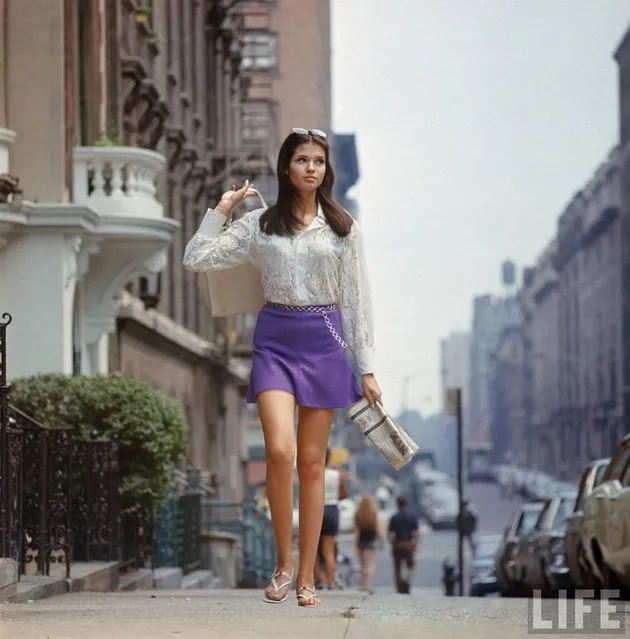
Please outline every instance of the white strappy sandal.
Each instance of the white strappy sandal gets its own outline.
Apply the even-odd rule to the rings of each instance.
[[[297,589],[297,598],[299,607],[317,607],[321,606],[321,601],[318,593],[312,588],[305,586],[303,586]],[[315,597],[319,602],[318,604],[314,605],[310,603]],[[306,591],[311,594],[306,595],[301,593],[301,591]]]
[[[263,600],[264,602],[277,604],[286,601],[289,595],[294,578],[295,567],[290,575],[287,571],[276,571],[272,576],[270,582],[275,595],[284,588],[288,588],[286,593],[281,599],[275,599],[265,594]],[[288,580],[278,584],[275,578],[283,576],[288,577]]]

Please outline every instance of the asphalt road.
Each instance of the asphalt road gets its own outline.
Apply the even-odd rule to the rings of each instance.
[[[456,565],[458,560],[457,533],[453,530],[431,530],[429,526],[423,535],[416,561],[413,587],[417,589],[441,591],[442,563],[449,556]],[[501,533],[509,522],[519,502],[519,499],[503,499],[498,488],[494,483],[473,483],[465,486],[465,496],[469,499],[476,510],[479,518],[478,534],[490,534]],[[393,567],[389,545],[385,544],[377,555],[375,581],[374,588],[380,592],[394,592]],[[342,535],[339,539],[341,551],[349,554],[353,552],[352,535]],[[464,543],[464,555],[466,563],[470,558],[470,553]]]

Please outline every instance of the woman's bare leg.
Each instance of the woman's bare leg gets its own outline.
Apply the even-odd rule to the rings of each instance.
[[[328,409],[304,408],[300,407],[297,440],[297,464],[299,480],[299,531],[300,565],[296,581],[297,589],[306,586],[313,589],[315,562],[323,518],[324,502],[324,474],[326,453],[331,425],[335,410]],[[308,605],[320,605],[318,597],[313,597],[307,600],[300,600]],[[311,593],[303,591],[304,596],[309,598]]]
[[[295,399],[293,395],[284,391],[269,390],[260,394],[257,399],[260,417],[263,429],[265,445],[267,494],[277,549],[277,572],[283,571],[291,574],[294,566],[292,547],[293,511],[293,471],[295,456],[295,438],[294,434],[295,414]],[[268,598],[281,599],[286,595],[289,585],[287,575],[282,575],[276,579],[278,585],[285,584],[276,594],[270,584],[264,592]]]
[[[375,572],[376,549],[368,549],[364,551],[364,566],[365,576],[364,587],[372,590]]]
[[[326,586],[330,589],[332,589],[334,583],[336,568],[335,543],[336,539],[332,536],[324,536],[322,539],[322,550],[325,566]]]

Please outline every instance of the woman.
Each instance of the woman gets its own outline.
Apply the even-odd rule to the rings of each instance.
[[[374,347],[372,313],[360,234],[356,221],[332,198],[334,175],[326,133],[317,130],[293,129],[281,146],[277,164],[278,194],[276,203],[266,210],[253,210],[223,229],[226,219],[243,199],[256,194],[247,180],[241,189],[225,192],[215,209],[210,209],[185,250],[184,266],[193,271],[231,268],[250,260],[260,271],[266,303],[259,312],[253,338],[248,402],[257,402],[265,441],[267,491],[277,549],[277,565],[263,600],[272,603],[285,602],[295,577],[298,606],[322,605],[314,587],[314,568],[324,509],[324,465],[331,423],[336,408],[343,408],[365,396],[372,406],[382,396],[374,374]],[[293,471],[296,449],[299,484],[299,569],[295,572],[292,550]],[[363,386],[360,389],[347,359],[344,338],[354,355]],[[294,435],[294,415],[298,408],[297,444]]]
[[[355,548],[360,560],[361,570],[361,584],[364,589],[372,589],[375,570],[376,551],[377,543],[381,536],[378,527],[378,520],[376,499],[371,495],[367,494],[362,497],[355,514]]]
[[[334,586],[336,569],[337,539],[339,528],[339,501],[346,498],[348,494],[346,483],[339,469],[330,467],[330,451],[328,448],[326,455],[324,478],[324,509],[319,546],[319,552],[322,561],[316,563],[315,570],[317,580],[324,582],[329,590]],[[324,566],[323,575],[320,566],[322,562]]]

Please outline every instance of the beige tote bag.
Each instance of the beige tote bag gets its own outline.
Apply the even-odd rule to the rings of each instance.
[[[260,271],[250,261],[232,268],[201,272],[197,274],[197,282],[203,299],[212,317],[226,317],[250,314],[257,314],[266,301],[264,296]],[[264,208],[268,207],[261,194],[254,188]]]

